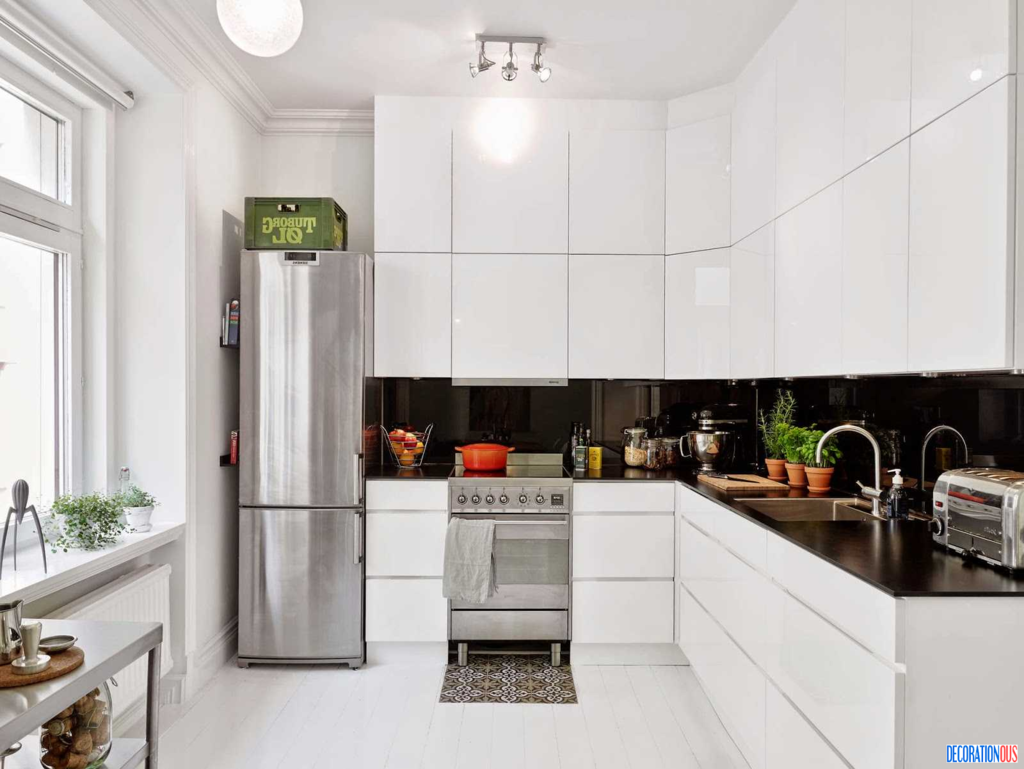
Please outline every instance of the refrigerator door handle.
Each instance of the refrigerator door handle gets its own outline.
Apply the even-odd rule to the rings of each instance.
[[[361,501],[361,468],[360,463],[362,454],[357,453],[353,455],[353,498],[354,504],[359,504]]]
[[[358,510],[355,514],[354,525],[354,564],[360,564],[362,559],[362,514]]]

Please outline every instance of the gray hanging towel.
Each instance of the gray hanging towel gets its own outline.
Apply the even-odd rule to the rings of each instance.
[[[443,579],[443,596],[448,599],[481,604],[494,595],[496,591],[493,549],[495,534],[495,524],[493,520],[474,520],[451,518],[446,532]]]

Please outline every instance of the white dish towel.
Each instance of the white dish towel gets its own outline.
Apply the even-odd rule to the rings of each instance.
[[[496,585],[493,552],[495,533],[495,524],[493,520],[478,520],[451,518],[446,533],[443,578],[443,596],[448,599],[482,604],[496,593]]]

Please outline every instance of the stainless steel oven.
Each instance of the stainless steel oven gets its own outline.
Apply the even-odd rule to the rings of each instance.
[[[449,602],[449,639],[459,643],[459,663],[464,663],[469,643],[475,641],[538,641],[551,643],[553,665],[560,662],[561,643],[570,640],[571,482],[565,478],[453,478],[450,483],[450,513],[452,517],[495,520],[494,558],[497,590],[495,595],[484,603]]]

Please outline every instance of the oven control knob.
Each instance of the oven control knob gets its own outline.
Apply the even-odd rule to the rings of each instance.
[[[499,502],[503,505],[505,505],[509,503],[509,498],[507,495],[503,494],[499,497]]]
[[[944,531],[943,519],[936,517],[929,522],[929,529],[934,535],[941,536]]]
[[[528,503],[528,496],[525,494],[521,494],[518,499],[520,504],[524,505]]]
[[[457,500],[460,505],[464,505],[467,501],[467,497],[463,494],[460,494],[457,499]]]
[[[486,503],[490,505],[494,504],[495,499],[493,495],[488,494],[485,499]]]
[[[475,494],[474,494],[471,499],[471,500],[474,505],[478,505],[480,503],[481,499],[479,495]]]
[[[545,500],[545,498],[542,494],[538,494],[535,499],[536,503],[540,505],[540,504],[544,504]]]

